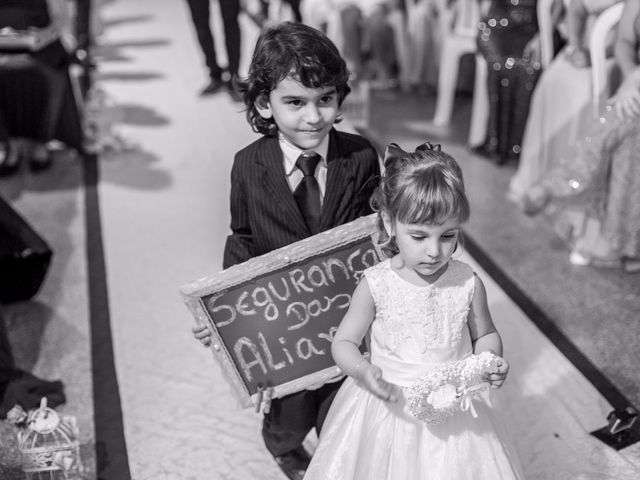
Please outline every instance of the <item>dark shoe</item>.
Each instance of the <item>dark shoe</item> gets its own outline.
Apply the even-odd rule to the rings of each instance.
[[[496,165],[500,166],[504,166],[512,161],[517,161],[517,159],[512,156],[506,155],[498,155],[496,159],[495,160]]]
[[[496,156],[494,153],[489,151],[485,144],[480,144],[469,147],[470,152],[484,159],[491,160],[495,160]]]
[[[29,167],[32,172],[40,172],[46,170],[50,168],[52,163],[52,156],[50,152],[45,144],[36,144],[33,149],[31,155],[29,162]]]
[[[227,84],[230,96],[233,101],[238,103],[242,103],[243,101],[242,88],[239,80],[237,75],[233,75]]]
[[[303,447],[299,447],[296,449],[281,456],[274,456],[275,459],[283,473],[291,480],[303,480],[303,478],[310,462],[310,457]]]
[[[224,84],[222,80],[217,78],[212,78],[207,86],[200,92],[200,96],[204,96],[211,95],[216,93],[222,88]]]
[[[623,261],[623,267],[625,272],[631,274],[633,274],[640,273],[640,259],[636,258],[624,258]]]
[[[17,150],[11,146],[10,142],[2,142],[0,145],[0,176],[8,176],[12,174],[18,170],[20,164],[19,160],[19,156]]]

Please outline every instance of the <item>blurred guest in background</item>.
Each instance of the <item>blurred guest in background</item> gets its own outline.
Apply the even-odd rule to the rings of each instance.
[[[19,155],[17,144],[11,140],[16,137],[26,137],[33,140],[29,154],[31,171],[39,171],[48,168],[51,163],[51,154],[48,144],[55,137],[66,89],[68,89],[68,68],[71,58],[60,40],[68,22],[65,0],[3,0],[0,4],[0,175],[9,175],[19,168]]]
[[[640,141],[640,65],[638,55],[640,51],[640,0],[627,0],[619,25],[615,51],[615,57],[624,77],[622,84],[610,100],[600,118],[593,119],[585,134],[568,155],[557,160],[553,169],[543,176],[541,181],[525,192],[523,205],[527,213],[537,213],[551,203],[560,210],[555,220],[572,248],[570,259],[572,264],[622,268],[629,273],[640,273],[640,162],[638,156]]]
[[[523,193],[551,168],[554,161],[567,156],[570,148],[583,132],[592,115],[591,70],[581,61],[582,55],[578,53],[586,42],[585,36],[590,32],[590,24],[599,13],[621,0],[588,0],[590,14],[587,18],[576,8],[567,10],[559,17],[564,19],[560,25],[562,33],[565,21],[571,28],[572,33],[566,35],[570,40],[566,47],[556,56],[547,69],[543,72],[533,95],[522,144],[522,151],[517,172],[511,179],[508,196],[517,203],[521,201]],[[583,33],[583,38],[578,40],[578,32]],[[562,9],[562,0],[555,0]]]
[[[241,101],[237,80],[240,58],[241,37],[238,17],[240,10],[240,0],[219,0],[219,4],[223,22],[225,42],[228,60],[228,64],[226,72],[218,65],[214,40],[210,24],[210,0],[187,0],[198,41],[205,58],[206,65],[209,70],[209,82],[200,93],[204,95],[214,94],[227,84],[231,96],[234,101]]]
[[[339,48],[354,79],[367,79],[374,80],[373,87],[389,87],[397,84],[398,62],[393,28],[389,20],[389,16],[393,9],[398,7],[398,0],[304,0],[301,6],[303,13],[303,20],[306,24],[325,31]]]
[[[529,110],[529,102],[540,72],[538,30],[536,6],[536,0],[490,0],[487,12],[481,19],[478,40],[478,50],[486,59],[488,66],[488,88],[490,108],[486,140],[484,144],[476,148],[477,152],[488,156],[500,164],[519,159],[522,138]]]

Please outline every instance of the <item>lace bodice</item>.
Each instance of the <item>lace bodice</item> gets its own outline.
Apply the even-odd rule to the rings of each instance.
[[[376,313],[371,329],[371,344],[372,362],[389,371],[392,378],[397,374],[400,378],[392,379],[401,384],[410,382],[412,378],[435,364],[457,360],[471,353],[471,340],[466,324],[475,284],[473,270],[466,264],[452,259],[445,273],[433,285],[417,286],[405,280],[391,269],[390,260],[386,260],[364,271],[375,305]]]

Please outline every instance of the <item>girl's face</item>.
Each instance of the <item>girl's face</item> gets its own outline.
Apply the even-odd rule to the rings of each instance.
[[[292,77],[286,77],[270,93],[264,105],[259,105],[258,110],[263,118],[273,118],[280,132],[286,140],[303,150],[313,150],[317,148],[331,129],[339,113],[338,94],[335,87],[308,88]]]
[[[392,232],[395,234],[400,256],[403,262],[402,271],[412,277],[416,275],[422,280],[428,280],[448,263],[455,249],[459,233],[460,225],[458,219],[452,218],[441,224],[408,224],[394,220]]]

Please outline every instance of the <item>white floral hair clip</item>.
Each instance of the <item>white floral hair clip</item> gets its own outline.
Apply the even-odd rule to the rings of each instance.
[[[483,352],[477,355],[471,355],[459,361],[441,365],[428,373],[418,378],[407,390],[408,407],[411,414],[426,424],[439,424],[444,422],[457,411],[470,411],[473,416],[478,417],[471,399],[491,386],[486,379],[486,375],[497,370],[500,357],[490,352]]]

